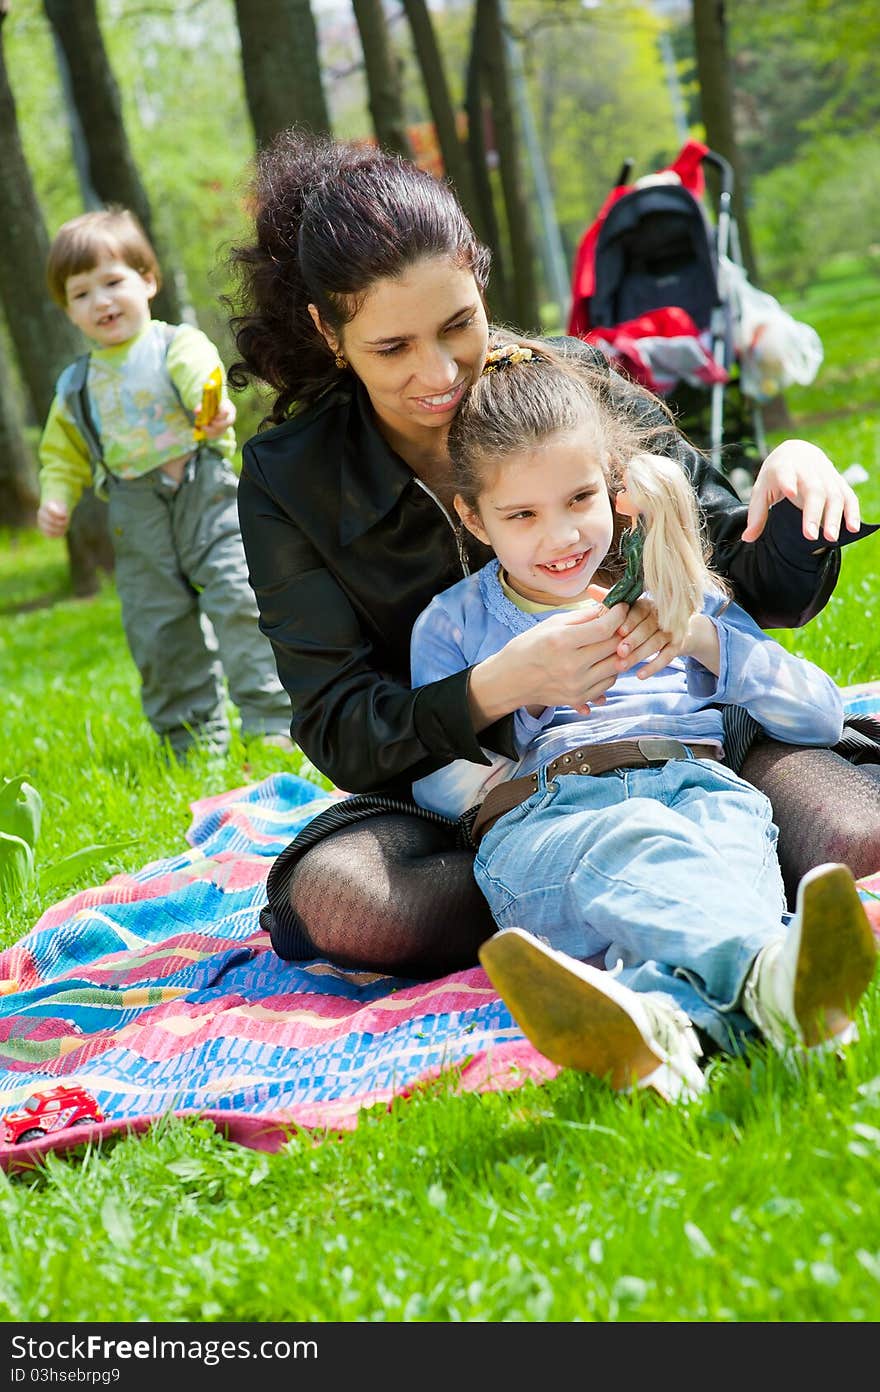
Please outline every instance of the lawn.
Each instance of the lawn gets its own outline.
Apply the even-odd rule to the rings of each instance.
[[[390,1109],[365,1112],[356,1131],[340,1137],[298,1133],[280,1153],[270,1156],[227,1143],[205,1121],[167,1118],[142,1137],[109,1141],[24,1175],[0,1178],[0,1320],[9,1322],[572,1321],[875,1321],[880,1300],[880,988],[876,980],[860,1012],[861,1041],[842,1060],[824,1059],[796,1072],[758,1048],[748,1062],[714,1059],[707,1094],[690,1108],[668,1107],[648,1096],[616,1097],[590,1078],[564,1071],[554,1082],[499,1095],[456,1096],[441,1084]],[[1,946],[19,939],[58,896],[182,849],[193,799],[290,767],[289,756],[235,739],[227,759],[169,766],[157,752],[140,710],[135,673],[123,640],[113,584],[89,602],[70,598],[63,547],[32,535],[4,535],[0,552],[0,664],[4,673],[0,773],[27,776],[45,802],[37,869],[90,844],[128,841],[75,879],[4,906]],[[870,355],[880,304],[880,283],[869,267],[841,264],[792,309],[819,330],[827,357],[814,385],[787,394],[795,430],[824,447],[841,470],[858,461],[871,475],[858,489],[866,519],[880,519],[880,360]],[[807,630],[779,635],[793,649],[823,664],[842,685],[880,677],[880,626],[875,621],[878,542],[848,548],[837,594]]]

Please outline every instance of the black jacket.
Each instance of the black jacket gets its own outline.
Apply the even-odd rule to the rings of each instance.
[[[246,442],[238,493],[240,524],[261,627],[273,646],[279,676],[293,703],[292,736],[317,768],[345,792],[384,791],[410,796],[412,782],[457,757],[486,763],[469,718],[466,670],[412,692],[409,685],[410,632],[417,616],[435,594],[462,578],[464,559],[473,571],[490,559],[490,550],[458,527],[378,432],[364,388],[349,379],[302,414]],[[787,502],[773,506],[762,538],[750,545],[739,542],[747,511],[726,479],[677,435],[668,443],[692,476],[713,542],[715,566],[729,578],[738,601],[766,628],[802,626],[826,604],[838,577],[841,556],[835,546],[813,555],[816,545],[802,538],[800,512]],[[479,736],[487,746],[509,753],[510,717]],[[631,390],[621,377],[620,391]]]

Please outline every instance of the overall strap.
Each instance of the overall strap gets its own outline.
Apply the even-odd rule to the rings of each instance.
[[[87,386],[87,379],[91,356],[88,351],[75,359],[66,373],[63,391],[63,399],[74,420],[76,426],[87,446],[93,467],[103,465],[103,446],[92,415]]]

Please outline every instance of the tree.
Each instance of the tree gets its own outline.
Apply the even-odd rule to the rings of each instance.
[[[743,262],[750,280],[758,285],[758,269],[748,223],[744,168],[735,135],[732,90],[724,0],[692,0],[693,21],[701,113],[707,141],[710,147],[730,163],[734,176],[733,209],[736,219]],[[713,176],[709,170],[710,183]]]
[[[23,435],[23,426],[13,389],[12,374],[4,351],[0,346],[0,521],[3,525],[15,528],[34,526],[38,494],[33,461]]]
[[[470,171],[478,214],[474,225],[482,241],[489,247],[491,254],[490,302],[492,319],[513,322],[516,317],[511,301],[506,261],[491,183],[486,137],[486,111],[484,103],[484,76],[481,65],[482,27],[479,6],[474,7],[466,79],[467,146]]]
[[[403,7],[412,32],[413,42],[434,125],[446,175],[456,188],[459,198],[479,233],[480,218],[466,152],[458,133],[455,115],[441,56],[426,0],[403,0]]]
[[[412,160],[412,151],[407,134],[402,102],[400,76],[397,59],[392,46],[381,0],[352,0],[353,8],[362,46],[368,92],[368,102],[376,139],[382,148]]]
[[[296,125],[304,126],[316,133],[330,133],[331,127],[322,80],[317,31],[309,0],[235,0],[246,96],[257,144],[265,147],[280,130]]]
[[[66,58],[71,91],[87,146],[89,182],[103,204],[122,204],[136,215],[156,249],[163,272],[163,284],[154,301],[156,316],[176,324],[182,318],[182,310],[168,256],[155,229],[149,199],[137,169],[129,144],[124,124],[119,89],[108,59],[97,15],[96,0],[44,0],[44,9]]]
[[[478,23],[479,62],[486,76],[486,85],[491,101],[501,181],[504,197],[511,257],[513,285],[511,298],[517,325],[524,331],[539,331],[540,317],[535,274],[536,259],[535,242],[526,188],[521,166],[508,47],[509,40],[501,10],[501,0],[476,0]]]
[[[735,137],[726,21],[724,0],[692,0],[697,67],[701,107],[707,142],[713,150],[725,157],[732,167],[734,180],[733,209],[736,220],[743,264],[752,283],[758,285],[758,270],[747,218],[743,163]],[[783,396],[779,395],[766,405],[762,415],[770,429],[784,429],[791,425],[790,415]]]
[[[47,295],[44,276],[49,240],[21,143],[14,97],[8,78],[2,34],[9,7],[0,0],[0,201],[4,210],[4,253],[0,258],[0,297],[23,381],[35,418],[42,423],[48,414],[58,373],[81,349],[79,338],[69,321]],[[73,591],[79,595],[93,594],[98,587],[97,568],[112,569],[112,551],[106,519],[106,505],[98,501],[89,489],[72,515],[67,541]]]

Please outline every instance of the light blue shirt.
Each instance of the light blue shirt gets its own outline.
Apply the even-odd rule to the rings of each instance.
[[[715,624],[720,644],[720,670],[717,677],[692,658],[677,657],[665,669],[642,682],[637,676],[638,666],[620,675],[606,694],[606,702],[586,717],[568,707],[548,708],[537,718],[520,709],[513,720],[518,760],[484,749],[489,767],[460,759],[413,784],[414,799],[421,805],[454,819],[482,800],[495,784],[530,772],[576,746],[658,735],[685,741],[723,745],[722,706],[743,705],[774,739],[789,743],[827,747],[840,741],[843,725],[843,702],[837,686],[822,670],[805,659],[794,656],[765,634],[742,608],[715,595],[707,595],[703,611]],[[497,559],[434,598],[415,622],[411,644],[411,676],[414,689],[474,665],[500,650],[512,637],[545,620],[550,614],[522,612],[503,592]]]

